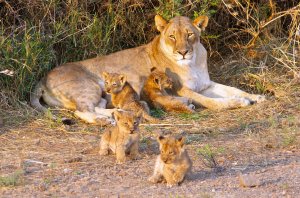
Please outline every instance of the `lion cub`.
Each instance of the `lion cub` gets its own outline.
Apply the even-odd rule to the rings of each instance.
[[[115,111],[113,115],[117,123],[117,125],[113,127],[106,130],[102,136],[100,144],[100,148],[99,155],[108,155],[110,149],[116,156],[116,160],[118,164],[125,162],[126,158],[126,154],[129,154],[131,159],[137,159],[139,154],[138,148],[139,140],[139,124],[141,119],[140,115],[136,116],[133,112],[121,111]]]
[[[158,136],[158,140],[160,147],[160,154],[157,158],[153,175],[149,179],[150,182],[155,183],[166,181],[169,187],[176,185],[180,183],[184,180],[185,176],[191,169],[192,163],[184,147],[184,138],[182,137],[177,138],[173,137]]]
[[[114,107],[126,110],[138,112],[142,112],[142,115],[145,120],[152,122],[158,122],[158,120],[153,117],[149,115],[149,108],[146,102],[139,101],[139,97],[132,87],[127,81],[126,76],[124,75],[113,73],[109,73],[103,72],[103,76],[105,81],[105,86],[106,92],[111,94],[111,98],[112,104]]]
[[[151,73],[147,79],[145,83],[142,92],[143,101],[144,99],[149,105],[154,107],[156,108],[160,108],[168,112],[175,112],[190,113],[195,112],[188,106],[190,102],[189,99],[182,97],[176,97],[168,95],[168,94],[165,89],[171,89],[173,84],[171,79],[164,73],[159,71],[158,71],[155,67],[151,69]],[[195,107],[192,104],[191,107]]]

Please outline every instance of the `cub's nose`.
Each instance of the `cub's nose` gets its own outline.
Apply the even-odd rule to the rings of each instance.
[[[177,53],[181,54],[183,57],[188,53],[188,50],[178,50]]]

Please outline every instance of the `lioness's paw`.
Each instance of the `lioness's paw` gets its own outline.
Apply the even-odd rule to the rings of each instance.
[[[191,110],[195,110],[196,109],[195,106],[196,105],[190,104],[188,106]]]
[[[235,108],[248,106],[253,104],[253,102],[246,98],[234,97],[233,96],[231,103],[230,108]]]
[[[253,97],[251,98],[249,98],[257,103],[261,103],[265,101],[266,101],[266,97],[262,95],[253,95]]]

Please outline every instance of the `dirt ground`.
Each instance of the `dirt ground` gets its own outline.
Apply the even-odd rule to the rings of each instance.
[[[300,197],[300,86],[295,86],[290,92],[288,97],[270,97],[267,102],[241,109],[219,112],[201,109],[195,115],[168,115],[162,119],[162,123],[170,124],[163,126],[153,126],[145,125],[141,126],[141,142],[140,146],[141,158],[135,161],[129,161],[121,165],[115,164],[115,157],[111,155],[103,157],[98,156],[98,145],[104,128],[84,124],[77,120],[75,124],[70,126],[54,122],[42,116],[32,116],[32,111],[13,117],[14,113],[3,114],[3,123],[0,129],[0,197],[136,197]],[[152,173],[159,149],[154,136],[158,133],[182,134],[186,135],[186,147],[193,162],[192,174],[179,186],[169,188],[164,184],[151,184],[146,180]],[[213,159],[217,160],[215,165],[208,162]]]

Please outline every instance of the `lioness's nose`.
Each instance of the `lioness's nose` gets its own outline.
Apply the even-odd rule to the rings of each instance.
[[[188,52],[188,50],[178,50],[177,52],[183,56],[185,56]]]

